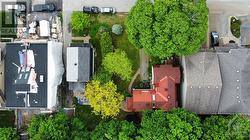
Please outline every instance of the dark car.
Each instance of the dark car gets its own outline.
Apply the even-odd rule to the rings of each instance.
[[[98,14],[99,12],[99,8],[95,6],[90,7],[84,6],[83,8],[83,12],[90,14]]]
[[[219,46],[219,34],[217,32],[213,31],[212,33],[211,31],[211,45],[212,47]]]
[[[55,5],[53,3],[49,3],[47,4],[43,4],[33,5],[33,7],[32,11],[35,12],[47,12],[45,11],[50,12],[56,11],[55,10]]]

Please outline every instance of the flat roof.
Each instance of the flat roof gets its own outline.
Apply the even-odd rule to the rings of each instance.
[[[14,86],[15,88],[14,81],[16,80],[18,73],[18,67],[14,65],[20,65],[18,52],[24,49],[24,48],[23,46],[22,48],[20,43],[7,43],[6,46],[5,68],[5,88],[4,92],[6,96],[6,107],[25,107],[24,99],[26,95],[22,94],[17,95]],[[36,80],[38,85],[38,93],[31,93],[29,94],[29,98],[30,108],[34,107],[35,108],[43,108],[47,107],[47,44],[45,43],[36,44],[34,43],[35,44],[30,44],[29,50],[33,50],[35,59],[35,71],[37,74]],[[39,78],[41,74],[44,77],[43,82],[39,82]]]

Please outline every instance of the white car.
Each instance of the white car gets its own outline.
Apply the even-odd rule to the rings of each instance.
[[[13,5],[6,5],[6,9],[9,10],[16,10],[22,12],[26,10],[26,9],[25,5],[21,4],[17,5],[17,4]]]
[[[108,13],[115,14],[116,13],[116,9],[113,7],[101,7],[100,11],[102,12],[100,13]]]

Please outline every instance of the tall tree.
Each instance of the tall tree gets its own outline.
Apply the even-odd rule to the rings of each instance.
[[[203,124],[203,134],[204,132],[202,139],[207,140],[212,140],[210,139],[217,140],[228,140],[229,138],[227,131],[228,131],[228,127],[229,119],[223,116],[212,116],[207,118],[206,118]]]
[[[16,130],[12,128],[0,128],[0,139],[3,140],[19,140],[20,139],[19,135],[18,135]]]
[[[31,124],[28,129],[28,133],[31,140],[37,140],[41,139],[48,140],[63,140],[67,139],[69,134],[67,133],[69,132],[68,119],[65,113],[61,112],[60,112],[52,116],[51,116],[43,118],[38,118],[40,117],[39,115],[37,120],[36,117],[38,116],[34,116],[31,121]],[[36,133],[34,133],[35,131],[33,130],[36,130]]]
[[[89,101],[90,106],[93,108],[94,113],[95,113],[102,116],[104,118],[109,117],[113,117],[117,116],[120,111],[120,109],[124,96],[117,92],[117,88],[115,84],[111,81],[108,82],[103,85],[101,85],[100,81],[95,80],[91,80],[86,86],[85,95],[86,97]]]
[[[142,117],[141,127],[139,131],[141,135],[138,139],[147,140],[149,139],[154,140],[167,140],[165,139],[174,140],[172,139],[187,140],[191,139],[194,140],[198,140],[202,135],[202,129],[200,120],[198,116],[193,113],[186,111],[182,109],[174,109],[166,113],[160,110],[154,111],[147,111],[143,113],[143,119]]]
[[[81,120],[77,118],[73,118],[73,120],[71,122],[71,133],[70,131],[71,136],[70,136],[71,138],[69,139],[74,140],[86,140],[90,139],[89,137],[89,133],[85,125]]]
[[[132,64],[127,55],[124,51],[117,49],[116,51],[112,53],[108,53],[103,60],[103,62],[102,64],[105,70],[111,73],[113,73],[117,75],[123,80],[129,81],[131,79],[132,75]]]
[[[135,138],[136,134],[136,128],[132,122],[122,121],[114,120],[110,120],[112,121],[102,121],[95,129],[92,133],[91,138],[93,140],[113,140],[132,140]]]
[[[132,7],[130,11],[128,16],[125,21],[125,24],[127,27],[128,38],[131,43],[136,47],[138,48],[142,48],[146,46],[147,46],[148,49],[149,47],[154,44],[152,43],[154,35],[153,28],[153,5],[151,1],[152,0],[137,0],[137,1],[134,7]]]
[[[153,7],[150,0],[138,0],[135,6],[131,10],[127,18],[127,22],[126,23],[129,41],[134,45],[139,47],[139,48],[143,47],[148,54],[154,57],[158,57],[162,59],[169,57],[173,55],[189,55],[199,50],[200,47],[206,38],[206,34],[208,26],[208,9],[206,5],[206,0],[193,1],[187,0],[178,1],[174,0],[155,0]],[[143,24],[139,21],[146,16],[144,23],[147,22]],[[145,12],[146,8],[149,11]]]
[[[229,116],[229,122],[227,126],[228,126],[228,135],[229,135],[231,140],[249,140],[250,138],[250,122],[249,118],[246,117],[242,115],[237,114],[235,115]]]

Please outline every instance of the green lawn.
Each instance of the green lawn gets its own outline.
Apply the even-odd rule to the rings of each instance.
[[[129,43],[127,35],[126,30],[124,23],[126,16],[127,15],[121,14],[118,14],[114,15],[95,15],[91,17],[91,21],[93,24],[93,26],[97,24],[107,24],[110,28],[111,29],[113,24],[121,24],[123,27],[123,34],[119,36],[112,34],[113,44],[116,49],[118,48],[124,50],[127,54],[133,65],[133,74],[136,72],[139,67],[140,61],[139,54],[139,50],[137,49]],[[128,87],[129,83],[129,82],[121,80],[120,78],[115,77],[114,80],[117,85],[119,90],[122,91],[126,91]],[[98,69],[101,63],[99,62],[102,60],[97,60],[102,58],[100,57],[98,57],[98,54],[97,54],[97,58],[95,59],[97,68],[94,69]],[[98,46],[95,46],[98,53]]]

